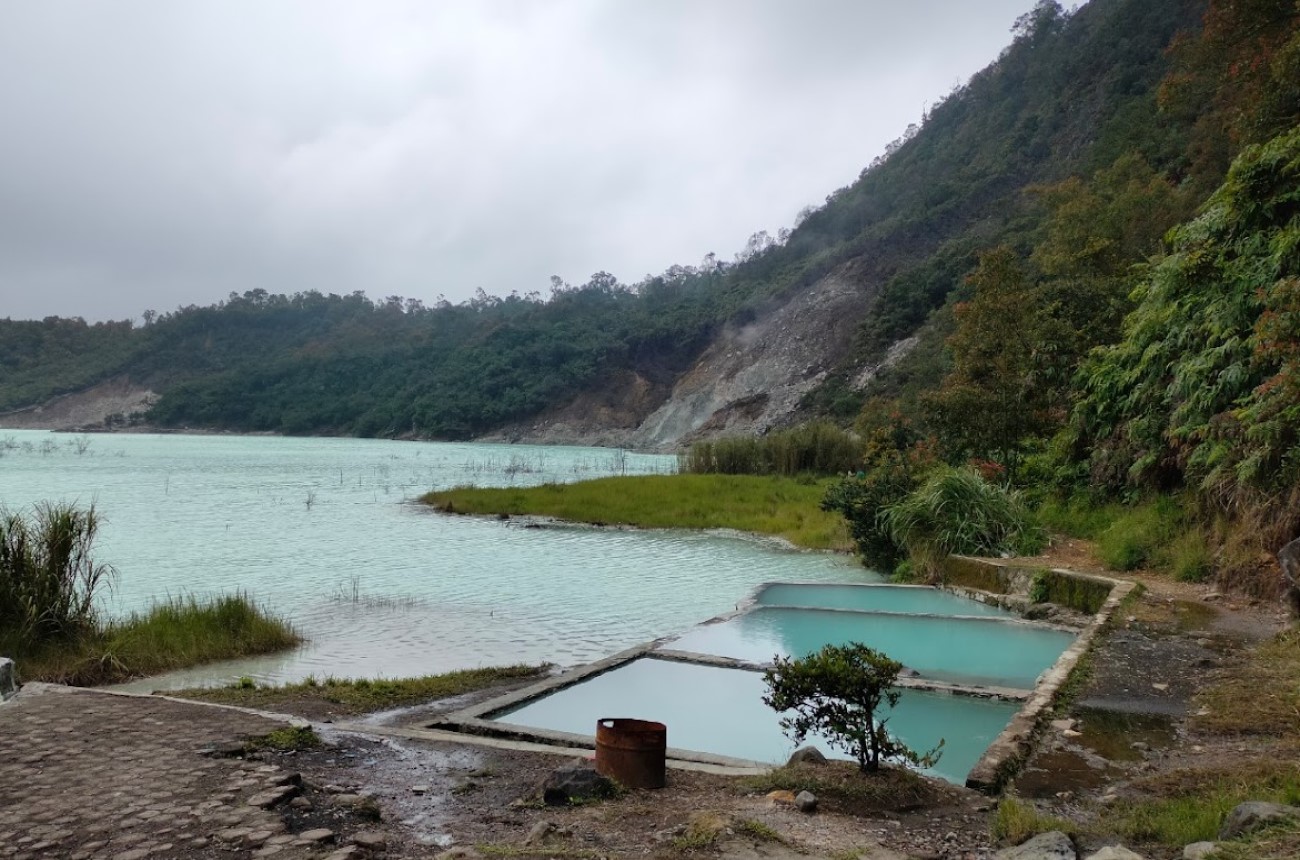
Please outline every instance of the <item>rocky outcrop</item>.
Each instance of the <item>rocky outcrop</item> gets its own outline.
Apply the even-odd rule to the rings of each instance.
[[[39,405],[0,414],[0,429],[43,429],[68,431],[87,429],[101,429],[114,425],[126,425],[138,421],[157,400],[157,395],[151,390],[134,384],[124,377],[116,377],[81,391],[57,396]]]
[[[872,292],[858,285],[859,279],[833,273],[785,302],[775,302],[746,322],[726,326],[686,372],[654,379],[632,372],[616,373],[568,403],[484,437],[484,441],[590,444],[664,451],[675,450],[699,438],[739,434],[759,434],[791,423],[801,401],[849,352],[858,326],[869,308]],[[881,364],[861,371],[862,380],[905,354],[911,343],[905,342],[891,351]]]
[[[1076,860],[1077,855],[1073,844],[1069,836],[1059,831],[1040,834],[1017,846],[999,851],[995,856],[996,860]]]
[[[651,449],[675,447],[702,436],[761,433],[786,423],[803,397],[817,385],[850,348],[854,334],[867,309],[871,295],[847,279],[833,274],[746,324],[730,326],[719,335],[687,374],[677,381],[668,400],[644,421],[631,438],[632,447]]]
[[[1260,801],[1250,801],[1239,804],[1226,816],[1218,834],[1220,841],[1236,838],[1268,825],[1300,818],[1300,807]]]

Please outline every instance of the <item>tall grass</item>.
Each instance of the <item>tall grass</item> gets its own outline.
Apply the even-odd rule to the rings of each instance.
[[[111,566],[95,563],[90,554],[100,523],[93,507],[82,510],[67,504],[40,504],[28,515],[0,509],[0,647],[10,653],[22,653],[52,642],[72,640],[95,630],[98,624],[95,602],[100,591],[109,588],[116,573]]]
[[[918,489],[880,513],[882,524],[896,543],[905,549],[914,566],[927,573],[933,573],[937,559],[950,554],[998,555],[1003,553],[1031,554],[1041,550],[1046,538],[1017,493],[988,483],[973,468],[945,468],[935,471]]]
[[[863,442],[854,434],[827,422],[816,422],[788,430],[771,433],[760,437],[729,437],[694,443],[680,459],[680,471],[701,474],[738,474],[794,476],[805,473],[824,475],[840,474],[862,467]]]
[[[132,674],[147,675],[212,661],[282,650],[298,644],[301,639],[291,626],[261,609],[242,592],[201,601],[192,596],[172,597],[110,626],[105,631],[103,652],[112,661],[128,668]]]

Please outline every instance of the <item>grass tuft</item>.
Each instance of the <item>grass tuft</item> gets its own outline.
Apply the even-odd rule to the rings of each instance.
[[[684,832],[672,841],[672,846],[675,850],[685,852],[707,849],[714,846],[727,828],[727,821],[720,815],[710,812],[694,812],[689,818]]]
[[[288,623],[262,610],[242,593],[202,601],[192,597],[175,597],[71,641],[48,646],[28,655],[17,665],[24,679],[83,685],[114,683],[213,661],[237,658],[287,649],[301,642],[301,638]]]
[[[807,790],[815,794],[825,808],[857,815],[870,815],[880,812],[893,812],[914,809],[941,801],[943,788],[904,767],[883,767],[875,773],[862,773],[854,762],[833,761],[822,764],[813,765],[797,764],[774,768],[764,774],[743,778],[737,782],[741,790],[750,793],[766,793],[776,790],[800,791]]]
[[[1153,796],[1132,801],[1108,812],[1102,821],[1109,829],[1127,839],[1142,842],[1152,842],[1176,848],[1194,842],[1215,840],[1220,826],[1226,815],[1238,804],[1248,800],[1258,800],[1290,804],[1300,803],[1300,765],[1293,760],[1269,758],[1240,761],[1220,768],[1190,768],[1171,772],[1134,785]]]
[[[1078,826],[1071,821],[1041,813],[1031,804],[1010,796],[1000,799],[991,827],[992,838],[998,842],[1013,845],[1018,845],[1038,834],[1055,831],[1060,831],[1074,838],[1078,833]]]
[[[253,749],[268,749],[280,751],[296,751],[314,748],[321,745],[321,739],[310,726],[287,726],[272,731],[264,735],[250,740],[249,747]]]
[[[429,493],[421,500],[442,511],[465,514],[546,516],[573,522],[653,528],[727,529],[778,536],[807,549],[852,550],[845,523],[839,515],[821,510],[820,503],[829,481],[801,481],[794,478],[744,475],[682,474],[606,478],[569,484],[549,484],[526,488],[482,488],[464,487]]]
[[[283,708],[293,712],[294,705],[309,701],[328,703],[335,714],[356,714],[421,704],[478,690],[504,682],[537,677],[550,670],[548,665],[516,665],[470,669],[405,679],[354,679],[327,677],[323,679],[309,677],[298,683],[278,685],[261,685],[245,677],[223,688],[192,688],[168,693],[178,697],[263,709]]]

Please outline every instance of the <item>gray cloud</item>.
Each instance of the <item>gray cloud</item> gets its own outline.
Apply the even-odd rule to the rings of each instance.
[[[352,292],[461,300],[480,286],[492,293],[544,290],[553,272],[575,283],[601,268],[629,281],[714,251],[727,259],[753,231],[789,225],[797,211],[847,183],[930,104],[995,57],[1031,0],[915,0],[906,4],[873,0],[465,0],[368,2],[332,0],[118,0],[112,3],[0,0],[0,316],[116,318],[218,300],[231,290]]]

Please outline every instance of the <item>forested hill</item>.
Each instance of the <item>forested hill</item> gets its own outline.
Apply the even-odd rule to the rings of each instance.
[[[300,285],[257,285],[218,304],[147,315],[147,324],[87,324],[76,318],[0,322],[0,411],[20,409],[112,379],[161,394],[147,417],[149,424],[308,434],[466,438],[536,419],[569,403],[599,401],[628,431],[680,395],[683,378],[710,385],[701,357],[737,331],[773,318],[832,281],[856,298],[851,337],[828,343],[816,360],[790,371],[807,390],[800,414],[827,413],[849,419],[872,397],[911,397],[939,383],[952,362],[941,348],[980,252],[999,245],[1014,249],[1045,270],[1106,283],[1092,305],[1068,309],[1087,336],[1068,345],[1075,353],[1115,338],[1128,304],[1116,274],[1158,250],[1162,232],[1190,215],[1221,179],[1237,150],[1295,112],[1284,96],[1250,129],[1240,126],[1243,105],[1260,103],[1266,69],[1251,60],[1285,45],[1296,24],[1294,0],[1209,4],[1204,0],[1094,0],[1068,16],[1057,3],[1044,0],[1019,22],[999,59],[941,101],[880,158],[779,237],[756,236],[731,263],[710,259],[629,285],[601,272],[582,285],[552,283],[545,298],[526,283],[513,295],[429,307],[395,297],[373,303],[362,294],[322,295]],[[785,337],[817,342],[817,316],[794,316]],[[917,345],[891,371],[866,373],[899,343]],[[707,430],[712,413],[704,409],[684,430]],[[740,391],[737,403],[764,394]],[[847,110],[870,110],[865,98]]]

